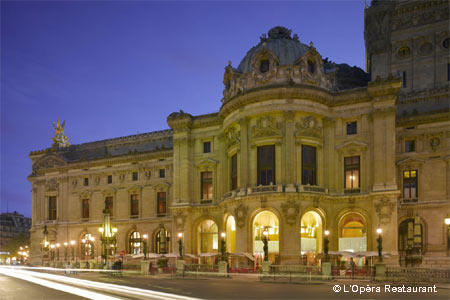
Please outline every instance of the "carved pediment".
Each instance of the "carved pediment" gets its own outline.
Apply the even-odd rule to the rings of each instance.
[[[88,191],[83,191],[85,192],[80,193],[79,198],[80,196],[80,200],[86,199],[90,199],[92,196],[92,192]]]
[[[106,189],[102,192],[105,197],[109,196],[113,196],[115,195],[117,190],[114,188],[109,188],[107,189]]]
[[[307,116],[303,118],[302,118],[301,122],[296,124],[296,127],[295,136],[308,136],[317,138],[321,138],[322,136],[322,128],[319,121],[316,117],[312,116]]]
[[[42,169],[47,169],[52,168],[65,166],[67,164],[65,160],[57,155],[51,154],[52,155],[47,155],[41,158],[33,164],[32,168],[33,170],[34,171]]]
[[[142,188],[143,187],[136,185],[134,185],[128,188],[128,193],[131,194],[139,194],[141,192]]]
[[[164,182],[160,182],[154,185],[153,188],[157,191],[167,191],[169,189],[170,185],[168,182],[162,181]]]
[[[214,169],[218,163],[218,161],[210,158],[206,158],[198,162],[195,166],[200,169],[204,171],[209,171]]]
[[[276,118],[269,116],[261,116],[256,122],[256,126],[255,124],[252,128],[252,134],[253,138],[265,137],[276,136],[281,136],[282,134],[282,126],[281,122],[276,122]]]
[[[351,153],[354,152],[354,153],[363,151],[367,150],[367,144],[362,142],[356,141],[349,141],[335,147],[338,152],[345,153],[353,154]]]
[[[421,159],[408,158],[397,161],[396,164],[398,166],[412,166],[414,167],[421,166],[425,161]]]

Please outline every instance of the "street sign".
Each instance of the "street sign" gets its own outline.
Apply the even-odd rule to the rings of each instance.
[[[120,256],[125,256],[125,251],[123,250],[120,251]]]

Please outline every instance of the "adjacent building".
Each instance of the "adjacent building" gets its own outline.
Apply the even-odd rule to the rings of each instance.
[[[23,235],[29,238],[30,236],[31,222],[31,218],[23,217],[25,216],[14,211],[13,213],[4,213],[0,214],[0,251],[15,237]]]
[[[278,264],[316,263],[316,255],[322,251],[325,231],[329,232],[330,250],[376,251],[377,228],[382,228],[383,250],[392,253],[391,263],[441,266],[448,263],[448,234],[444,219],[450,211],[449,162],[449,97],[448,6],[444,2],[374,1],[365,11],[365,28],[367,71],[323,59],[312,43],[306,44],[284,27],[274,27],[251,49],[236,67],[230,63],[225,67],[222,105],[217,113],[197,116],[181,111],[167,116],[169,130],[159,131],[69,146],[58,122],[53,148],[31,152],[32,213],[31,260],[41,261],[45,226],[49,243],[76,242],[76,256],[82,259],[91,258],[98,242],[105,206],[110,211],[113,225],[118,229],[116,249],[132,254],[140,254],[146,234],[150,252],[177,252],[178,233],[182,233],[185,252],[193,254],[219,252],[220,233],[225,232],[227,251],[263,256],[263,236],[269,238],[269,261]]]

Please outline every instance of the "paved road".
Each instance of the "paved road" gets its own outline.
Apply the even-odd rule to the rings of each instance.
[[[272,300],[283,299],[397,299],[450,299],[450,289],[446,288],[436,288],[437,293],[432,292],[420,293],[394,293],[385,291],[385,286],[379,284],[361,281],[357,282],[348,281],[342,282],[331,282],[311,284],[296,284],[260,282],[256,280],[232,279],[179,279],[145,276],[114,278],[105,275],[101,276],[94,274],[88,274],[84,275],[80,274],[77,278],[84,278],[98,281],[130,286],[203,299],[254,299],[263,300],[268,299]],[[353,285],[357,285],[359,289],[368,285],[373,288],[380,287],[380,292],[375,291],[360,293],[351,291]],[[337,284],[341,287],[341,291],[337,293],[333,291],[333,286]],[[344,285],[349,292],[343,292]]]
[[[41,286],[30,282],[7,276],[0,274],[0,300],[19,300],[50,299],[86,299],[84,298],[57,290]]]

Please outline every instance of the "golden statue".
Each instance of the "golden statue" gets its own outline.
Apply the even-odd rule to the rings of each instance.
[[[55,130],[55,134],[53,138],[52,139],[54,143],[53,142],[53,147],[65,147],[70,146],[70,143],[68,141],[68,137],[64,135],[65,120],[61,125],[58,117],[57,120],[56,125],[53,121],[53,126]]]

